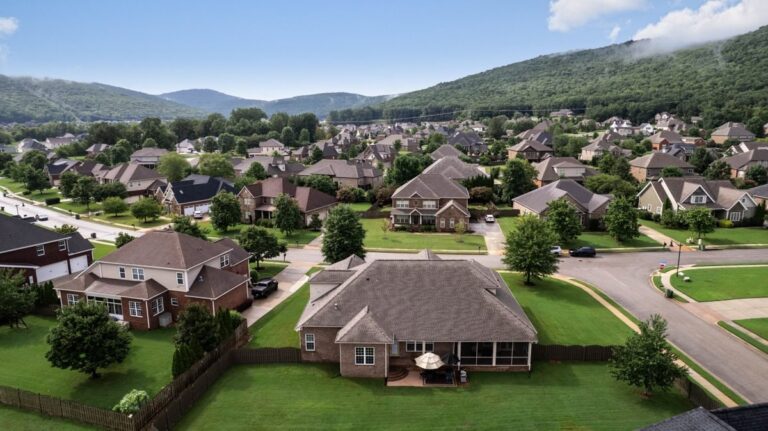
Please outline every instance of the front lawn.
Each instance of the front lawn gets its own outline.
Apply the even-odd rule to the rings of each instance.
[[[146,223],[141,219],[135,218],[129,211],[116,216],[111,214],[102,214],[92,219],[108,223],[125,225],[129,226],[133,226],[138,229],[155,227],[171,223],[171,218],[161,217],[154,220],[148,219]]]
[[[716,228],[714,232],[705,235],[703,238],[704,244],[719,245],[767,244],[768,244],[768,229],[757,227],[741,227],[737,228]],[[674,239],[679,242],[685,243],[688,238],[695,238],[695,233],[688,230],[667,228],[656,222],[645,220],[640,220],[641,224],[657,231]]]
[[[86,425],[62,419],[45,416],[29,411],[0,405],[0,429],[18,431],[69,431],[90,430],[95,429]]]
[[[569,243],[561,244],[564,249],[581,247],[582,246],[591,246],[597,249],[629,248],[642,247],[660,247],[660,244],[652,239],[642,234],[638,237],[622,243],[618,242],[606,232],[602,231],[584,231],[577,239]],[[514,230],[520,219],[519,217],[504,217],[497,219],[505,235]]]
[[[670,279],[674,287],[697,301],[714,301],[744,298],[768,297],[768,266],[762,267],[703,268],[697,269],[688,269],[683,271],[686,276],[690,277],[690,282],[683,281],[684,277],[678,277],[673,275]]]
[[[475,234],[465,234],[460,236],[462,242],[458,241],[459,236],[455,234],[439,233],[414,233],[403,231],[381,231],[385,219],[360,219],[366,232],[364,247],[370,249],[387,249],[420,250],[424,249],[462,251],[486,251],[485,237]]]
[[[283,270],[288,266],[288,263],[280,262],[271,262],[273,261],[266,262],[262,261],[260,264],[260,269],[258,269],[258,279],[268,278],[272,278]],[[249,264],[251,270],[256,270],[256,262]]]
[[[25,189],[23,184],[15,182],[11,178],[3,177],[0,180],[0,187],[6,188],[14,193],[22,193]]]
[[[61,202],[52,206],[70,212],[80,214],[85,214],[91,212],[101,211],[101,204],[97,202],[91,202],[87,209],[85,204],[80,203],[72,201],[65,202]]]
[[[93,260],[99,260],[104,256],[116,250],[115,245],[98,242],[91,241],[91,243],[94,247],[93,252]]]
[[[372,204],[368,202],[361,202],[357,203],[350,203],[344,204],[349,207],[354,211],[360,213],[365,212],[371,208]]]
[[[733,321],[743,327],[747,329],[767,341],[768,341],[768,318],[756,318],[752,319],[748,319]]]
[[[3,365],[0,369],[0,385],[15,387],[34,392],[70,399],[100,407],[110,409],[131,389],[145,390],[152,396],[171,380],[171,366],[173,351],[172,337],[175,331],[171,329],[161,329],[147,332],[131,331],[133,340],[129,356],[124,363],[115,365],[105,370],[99,370],[101,378],[93,380],[82,372],[53,368],[44,356],[49,347],[45,340],[50,328],[55,325],[55,319],[28,315],[25,319],[29,329],[11,329],[7,327],[0,328],[0,361]],[[4,429],[14,428],[0,427]]]
[[[517,273],[501,272],[502,276],[534,325],[537,330],[540,344],[589,345],[622,345],[632,333],[631,329],[582,289],[565,282],[550,278],[535,281],[534,286],[524,286],[523,276]]]
[[[271,233],[276,236],[278,240],[286,242],[289,247],[304,246],[319,236],[322,232],[304,229],[293,232],[290,237],[286,237],[281,231],[275,228],[265,228]],[[225,232],[219,232],[213,227],[210,221],[201,221],[197,223],[203,228],[208,230],[207,235],[211,238],[217,238],[228,237],[236,240],[242,230],[250,225],[241,223],[231,227]]]
[[[432,429],[619,430],[637,429],[693,408],[689,402],[675,392],[659,393],[648,399],[641,396],[638,390],[612,379],[605,363],[534,363],[533,373],[469,373],[470,385],[463,388],[394,388],[384,386],[381,379],[357,379],[337,377],[339,367],[330,365],[285,365],[235,366],[211,387],[179,425],[177,429],[218,429],[225,425],[227,429],[239,430],[314,429],[380,429],[403,430]]]

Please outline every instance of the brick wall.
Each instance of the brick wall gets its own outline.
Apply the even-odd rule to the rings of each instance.
[[[241,285],[231,290],[221,297],[215,300],[213,305],[215,310],[220,308],[231,309],[235,309],[248,300],[248,291],[247,282],[244,281]]]
[[[305,327],[299,334],[301,341],[301,351],[302,361],[309,362],[339,362],[339,346],[335,343],[336,335],[341,328],[317,328]],[[306,351],[304,334],[309,333],[314,334],[316,347],[314,352]]]
[[[387,360],[388,350],[386,345],[380,344],[340,344],[340,358],[340,375],[347,377],[382,378],[387,377]],[[355,365],[355,347],[374,347],[374,365]]]

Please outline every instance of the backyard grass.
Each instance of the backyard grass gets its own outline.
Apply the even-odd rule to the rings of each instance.
[[[366,211],[372,207],[371,203],[367,202],[361,202],[357,203],[350,203],[344,204],[350,207],[353,211],[361,213]]]
[[[371,249],[392,249],[415,250],[429,249],[436,250],[475,251],[486,251],[485,237],[475,234],[467,234],[461,235],[461,242],[457,239],[459,235],[440,233],[414,233],[403,231],[382,231],[383,219],[362,219],[361,221],[366,232],[364,247]]]
[[[263,261],[259,263],[260,269],[258,269],[258,279],[269,278],[273,277],[279,273],[288,266],[288,263],[278,262],[274,262],[270,261],[266,262]],[[249,264],[251,270],[256,270],[256,262]]]
[[[32,412],[0,405],[0,429],[18,431],[65,431],[88,430],[96,429],[83,424],[73,422],[62,419],[48,417]]]
[[[250,347],[258,348],[265,347],[292,347],[299,348],[300,344],[299,335],[294,329],[297,322],[309,298],[309,284],[305,283],[301,288],[283,301],[256,322],[250,329],[251,336]]]
[[[723,321],[719,321],[718,325],[727,331],[764,353],[768,354],[768,345],[764,344],[747,334],[738,327],[727,322]]]
[[[580,288],[564,282],[549,278],[536,281],[533,286],[524,286],[522,274],[503,272],[502,276],[534,325],[537,329],[540,344],[591,345],[622,345],[633,332],[613,314]]]
[[[606,365],[602,363],[534,363],[533,373],[470,373],[470,386],[463,388],[399,388],[385,387],[380,379],[338,378],[338,368],[331,365],[282,365],[236,366],[229,371],[207,392],[179,425],[178,429],[216,429],[226,424],[227,429],[269,430],[282,429],[390,429],[394,430],[445,429],[600,430],[634,429],[654,423],[692,408],[691,404],[675,392],[659,393],[648,399],[641,396],[637,390],[612,378]]]
[[[145,390],[152,396],[171,380],[171,366],[173,351],[173,329],[162,329],[145,332],[131,331],[133,341],[129,356],[123,363],[99,370],[101,378],[91,380],[87,374],[76,371],[53,368],[44,356],[48,349],[48,345],[45,340],[50,328],[55,325],[55,319],[33,316],[29,316],[24,319],[30,328],[20,329],[0,328],[0,363],[4,364],[0,369],[0,385],[15,387],[26,390],[73,400],[100,407],[110,409],[128,392],[133,389]]]
[[[93,252],[93,260],[99,260],[104,256],[116,250],[116,248],[114,245],[98,242],[91,241],[91,243],[94,247]]]
[[[684,271],[685,276],[690,277],[690,282],[683,281],[683,277],[671,276],[671,282],[674,287],[697,301],[713,301],[744,298],[768,297],[768,266],[760,267],[707,268],[706,267],[698,269],[690,268]]]
[[[597,231],[584,231],[577,239],[569,243],[560,245],[564,248],[575,248],[583,246],[591,246],[598,249],[628,248],[645,247],[660,247],[661,245],[649,237],[641,234],[639,237],[620,243],[610,236],[607,232]],[[505,235],[515,229],[520,217],[503,217],[496,219]]]
[[[292,233],[291,237],[286,237],[282,232],[274,228],[264,228],[274,235],[281,241],[285,241],[289,247],[302,246],[307,244],[319,236],[322,232],[303,229]],[[219,232],[213,227],[210,221],[201,221],[197,223],[201,226],[200,227],[208,230],[207,235],[211,238],[217,238],[228,237],[236,240],[242,230],[249,225],[241,223],[231,227],[225,232]]]
[[[703,238],[704,244],[717,245],[731,245],[754,244],[768,244],[768,229],[757,227],[741,227],[737,228],[716,228],[714,232],[705,235]],[[658,231],[680,242],[685,243],[688,238],[695,237],[695,233],[688,230],[667,228],[656,222],[645,220],[638,220],[641,224],[650,228]]]
[[[743,327],[747,329],[755,334],[768,341],[768,318],[756,318],[750,319],[738,320],[734,322]]]

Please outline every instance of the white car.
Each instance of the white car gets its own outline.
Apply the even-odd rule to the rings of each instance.
[[[495,221],[495,217],[491,214],[487,214],[485,217],[485,222],[488,223],[494,223]]]
[[[556,246],[552,246],[551,248],[551,252],[552,254],[560,256],[562,254],[562,250],[560,246],[558,245]]]
[[[201,211],[197,210],[195,212],[194,210],[193,217],[195,219],[202,219],[203,217],[203,215]]]
[[[48,220],[48,216],[44,214],[39,214],[35,216],[38,221],[46,221]]]

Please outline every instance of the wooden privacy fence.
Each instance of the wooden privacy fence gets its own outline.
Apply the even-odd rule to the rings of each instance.
[[[675,380],[674,385],[677,388],[694,404],[709,410],[717,409],[723,407],[723,404],[719,401],[713,398],[703,389],[688,378],[682,378]]]
[[[613,352],[613,346],[609,346],[589,345],[585,346],[579,345],[549,345],[533,344],[532,360],[551,361],[600,361],[604,362],[611,359]]]
[[[298,363],[302,361],[299,348],[271,348],[249,349],[245,349],[237,349],[232,351],[234,363],[239,364],[256,364],[279,363]]]

